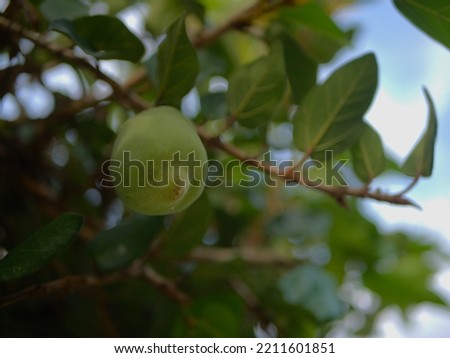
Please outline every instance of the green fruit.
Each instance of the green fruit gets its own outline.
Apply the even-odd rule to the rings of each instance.
[[[116,168],[121,168],[116,172],[116,191],[127,207],[137,212],[150,215],[164,215],[180,211],[191,205],[201,194],[203,190],[207,167],[207,157],[205,149],[195,129],[194,125],[177,110],[171,107],[163,106],[145,110],[127,121],[120,127],[114,145],[111,158]]]

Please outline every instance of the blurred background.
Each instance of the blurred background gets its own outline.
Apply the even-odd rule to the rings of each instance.
[[[382,204],[367,200],[359,200],[355,205],[362,214],[341,212],[327,198],[284,193],[275,202],[279,210],[265,212],[263,208],[270,193],[258,187],[251,193],[234,190],[208,192],[216,220],[199,244],[212,247],[237,245],[241,241],[252,241],[250,233],[261,234],[258,225],[266,229],[267,240],[275,249],[295,251],[304,244],[309,251],[298,255],[299,259],[307,258],[337,275],[342,282],[338,296],[353,310],[323,328],[323,334],[334,337],[360,335],[380,337],[450,337],[450,223],[448,217],[450,210],[450,165],[447,159],[450,143],[447,138],[450,133],[450,52],[408,22],[388,0],[359,1],[332,14],[333,18],[343,30],[357,29],[351,45],[340,50],[331,62],[319,67],[319,81],[324,81],[337,67],[369,51],[375,52],[379,65],[380,83],[375,100],[366,118],[382,136],[388,156],[398,165],[402,162],[425,129],[428,110],[421,86],[426,86],[435,101],[439,124],[433,177],[420,180],[409,195],[422,209]],[[12,239],[18,240],[29,233],[29,225],[38,227],[41,221],[57,214],[59,209],[81,211],[88,219],[88,228],[82,233],[86,242],[96,236],[95,229],[112,228],[129,214],[112,192],[105,192],[95,184],[100,176],[98,164],[108,157],[110,144],[119,125],[131,112],[113,103],[96,105],[95,110],[82,112],[68,127],[55,123],[45,138],[49,143],[37,143],[49,159],[49,183],[58,196],[59,206],[56,210],[50,198],[39,201],[40,187],[26,187],[38,196],[30,201],[27,193],[2,182],[2,213],[5,225],[18,228]],[[0,128],[12,129],[25,147],[46,130],[38,122],[66,103],[84,98],[87,88],[91,88],[94,98],[101,99],[110,95],[110,89],[101,81],[83,77],[68,64],[55,64],[50,62],[47,68],[39,70],[40,77],[37,81],[33,72],[20,74],[15,80],[15,95],[4,92],[0,102]],[[382,276],[402,260],[394,255],[373,259],[371,255],[373,236],[387,241],[396,239],[407,248],[402,232],[411,237],[411,250],[417,250],[430,271],[424,270],[425,283],[442,298],[444,304],[414,303],[428,296],[418,287],[417,297],[403,300],[385,291],[378,296],[371,291],[383,286]],[[152,37],[148,33],[149,20],[165,13],[158,6],[163,3],[154,0],[148,2],[91,2],[90,14],[114,12],[138,38],[145,38],[146,59],[150,58],[165,37],[152,28]],[[80,243],[71,257],[65,257],[68,266],[55,265],[41,275],[41,279],[68,272],[73,268],[89,271],[83,264],[86,255]],[[101,60],[98,67],[121,84],[137,69],[125,61]],[[393,193],[400,191],[412,180],[392,170],[375,179],[371,186],[386,189]],[[358,260],[360,256],[374,264],[373,271],[381,274],[378,281],[368,289],[351,274],[365,272]],[[201,116],[202,106],[199,91],[193,90],[183,100],[181,108],[189,117]],[[240,37],[236,42],[241,62],[247,62],[258,56],[260,46]],[[351,237],[348,241],[349,248],[333,241],[332,234],[340,231],[343,240],[347,234],[358,239],[359,232],[348,229],[354,220],[361,222],[362,236],[371,237],[359,246]],[[180,273],[181,279],[197,272],[193,265],[168,264],[157,262],[157,268],[174,275]],[[228,267],[222,272],[200,268],[198,282],[186,284],[187,288],[199,288],[200,298],[212,271],[221,280]],[[267,324],[263,327],[247,322],[257,336],[276,336],[278,325]],[[112,307],[133,307],[134,302],[128,302],[123,291],[112,289]],[[211,92],[227,89],[226,75],[208,78]],[[311,227],[298,227],[294,218],[299,213],[288,204],[285,209],[283,199],[299,205],[301,217],[312,222]],[[211,7],[209,17],[219,23],[224,16],[218,9],[220,1],[199,1]],[[0,70],[19,64],[21,60],[10,60],[8,52],[0,54]],[[64,303],[85,314],[94,308],[76,300]],[[252,1],[232,1],[220,5],[230,11],[245,7]],[[319,314],[309,306],[304,332],[314,331],[309,325]],[[289,277],[279,280],[264,272],[284,294]],[[30,53],[35,50],[30,41],[20,40],[21,52]],[[16,320],[15,310],[0,316],[7,322]],[[258,281],[261,273],[250,271],[249,282]],[[248,285],[256,291],[272,293],[271,288]],[[0,227],[0,246],[4,245],[7,230]],[[40,317],[32,303],[25,310],[24,317],[30,312]],[[11,2],[0,0],[0,12],[4,11]],[[293,134],[282,130],[273,137],[289,137]],[[344,225],[330,224],[330,217],[341,219]],[[76,313],[66,316],[65,323],[77,320]],[[332,250],[342,250],[343,257],[330,256]],[[4,173],[16,167],[4,161]],[[152,299],[165,301],[154,293],[145,291]],[[290,315],[290,309],[280,304],[280,311]],[[177,321],[171,332],[182,332]],[[46,56],[39,52],[35,57],[45,62]],[[23,163],[33,169],[33,160],[28,159]],[[307,200],[308,207],[301,207],[297,201]],[[218,302],[218,312],[229,304]],[[132,335],[135,331],[127,326],[126,334]],[[82,328],[73,328],[72,334],[77,335]],[[340,310],[333,301],[330,310]],[[95,119],[106,118],[106,126]],[[315,223],[324,231],[319,233],[314,227]],[[154,313],[145,303],[139,302],[146,309]],[[21,317],[17,326],[28,320]],[[287,150],[279,150],[278,155],[283,156]],[[410,277],[409,285],[414,285],[414,277]],[[363,219],[376,224],[376,229]],[[13,283],[8,289],[19,287]]]
[[[436,150],[434,174],[431,178],[422,180],[412,191],[411,195],[423,209],[403,208],[372,202],[362,202],[361,207],[366,216],[372,219],[387,233],[400,229],[416,235],[424,235],[432,238],[444,252],[450,253],[450,226],[447,215],[450,211],[450,188],[447,183],[450,176],[450,164],[448,160],[450,125],[450,52],[443,46],[430,38],[401,16],[390,1],[377,0],[355,5],[340,12],[335,17],[338,23],[344,28],[358,27],[358,32],[353,46],[342,51],[330,66],[324,66],[321,72],[324,76],[337,66],[358,54],[371,50],[376,53],[380,68],[380,85],[377,97],[367,117],[372,125],[379,130],[390,155],[399,162],[406,157],[420,134],[426,126],[427,110],[421,86],[426,86],[433,94],[438,114],[439,128]],[[378,324],[377,335],[384,337],[450,337],[450,313],[446,310],[440,309],[424,304],[408,313],[410,323],[404,322],[399,311],[394,309],[386,310]],[[432,284],[450,303],[450,262],[439,262],[440,270]],[[393,192],[407,186],[408,182],[391,174],[377,179],[374,185],[391,188]]]

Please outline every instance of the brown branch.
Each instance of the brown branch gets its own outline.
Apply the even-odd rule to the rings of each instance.
[[[287,168],[282,172],[277,168],[269,165],[258,159],[250,157],[235,147],[222,141],[219,137],[209,137],[199,126],[197,132],[205,144],[209,147],[219,149],[242,161],[245,165],[249,165],[257,168],[272,176],[323,192],[333,197],[341,204],[345,206],[345,199],[349,196],[372,199],[399,205],[411,205],[417,207],[419,206],[401,194],[393,195],[386,194],[379,191],[371,192],[364,188],[336,187],[324,185],[317,186],[303,179],[301,175],[291,168]],[[123,87],[90,63],[88,59],[77,57],[71,49],[61,47],[46,40],[41,34],[25,29],[20,25],[0,15],[0,28],[13,32],[30,40],[61,58],[67,61],[78,65],[90,71],[98,78],[106,82],[111,86],[114,98],[123,104],[139,111],[152,106],[127,87]],[[204,33],[194,44],[198,47],[206,45],[219,37],[226,31],[246,21],[283,6],[292,5],[292,1],[284,0],[259,2],[237,15],[222,26],[208,33]]]
[[[285,175],[290,176],[292,176],[293,175],[295,170],[299,168],[303,168],[304,164],[306,163],[313,153],[313,150],[309,149],[303,155],[299,162],[298,162],[289,168],[288,167],[285,171]]]
[[[35,285],[11,295],[0,298],[0,308],[4,308],[19,302],[33,298],[40,298],[52,296],[56,294],[64,295],[85,289],[109,285],[117,282],[133,278],[143,278],[162,292],[175,300],[181,304],[187,304],[188,298],[184,293],[179,290],[173,282],[159,274],[151,268],[140,263],[137,263],[125,271],[111,274],[105,276],[83,275],[78,276],[74,275],[68,276],[42,284]]]
[[[248,264],[253,265],[274,266],[291,267],[299,265],[303,263],[303,261],[292,256],[288,255],[283,255],[276,253],[271,250],[251,248],[228,248],[198,247],[190,253],[187,259],[189,260],[208,263],[223,264],[229,263],[237,260],[241,260]]]
[[[194,39],[193,43],[194,47],[199,48],[205,47],[219,39],[223,34],[233,29],[238,30],[250,25],[253,20],[263,15],[276,10],[284,6],[292,5],[293,1],[291,0],[275,0],[269,1],[263,0],[259,1],[235,15],[221,25],[213,29],[205,29]]]
[[[144,266],[142,272],[142,276],[150,283],[163,292],[167,295],[173,298],[181,304],[185,304],[189,302],[188,296],[177,288],[177,286],[173,282],[162,276],[158,273],[152,268],[148,266]]]
[[[260,301],[258,297],[248,286],[244,281],[237,279],[233,279],[228,282],[233,289],[242,299],[246,305],[248,309],[252,312],[263,326],[267,326],[271,323],[273,318],[265,309],[264,305]]]
[[[416,176],[413,180],[407,187],[397,194],[398,196],[402,196],[409,192],[410,191],[416,186],[420,179],[420,176]]]
[[[198,133],[206,145],[220,149],[225,152],[238,159],[245,164],[255,167],[263,171],[273,177],[285,180],[286,182],[297,183],[302,186],[317,190],[325,193],[335,198],[339,203],[344,204],[347,196],[373,199],[377,201],[400,205],[408,205],[420,208],[417,204],[402,195],[397,194],[393,195],[388,194],[378,191],[372,192],[368,191],[366,187],[360,188],[354,188],[346,186],[342,186],[338,187],[326,185],[317,185],[302,178],[301,173],[289,169],[280,170],[276,167],[269,165],[258,159],[248,156],[237,148],[227,143],[224,143],[219,137],[209,137],[199,128]]]
[[[49,41],[39,33],[26,29],[19,24],[10,20],[5,17],[0,15],[0,28],[26,38],[34,43],[50,52],[56,56],[62,58],[68,62],[79,66],[91,72],[99,79],[107,83],[112,89],[114,97],[124,103],[136,109],[141,110],[148,108],[150,105],[145,101],[134,93],[126,90],[119,84],[101,71],[94,65],[90,63],[88,59],[77,56],[71,49],[63,47]]]

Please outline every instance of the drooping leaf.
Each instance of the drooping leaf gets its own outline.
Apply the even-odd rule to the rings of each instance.
[[[348,40],[347,44],[343,44],[339,41],[336,41],[335,39],[327,37],[310,29],[306,28],[300,30],[297,37],[301,46],[304,50],[306,54],[312,58],[317,62],[323,64],[329,63],[344,46],[350,43],[354,34],[355,30],[348,30],[346,33]]]
[[[429,109],[429,114],[427,128],[421,139],[414,148],[410,154],[402,167],[402,172],[407,175],[413,177],[421,177],[419,176],[427,177],[431,176],[433,168],[434,156],[434,147],[437,134],[437,119],[435,107],[432,99],[428,91],[424,89],[425,94]]]
[[[317,158],[323,158],[325,150],[332,150],[336,154],[349,148],[358,138],[362,133],[364,127],[362,119],[373,99],[377,86],[377,64],[374,54],[367,54],[345,65],[339,69],[323,84],[314,88],[306,95],[294,117],[294,142],[298,149],[311,154]]]
[[[280,11],[279,14],[281,21],[288,26],[288,28],[294,31],[300,27],[306,27],[314,30],[319,33],[326,35],[328,37],[333,38],[343,43],[348,43],[348,39],[345,34],[318,4],[309,3],[302,6],[291,8],[285,8]]]
[[[231,113],[242,126],[249,127],[256,127],[264,124],[268,122],[272,116],[272,111],[279,103],[282,100],[286,83],[280,49],[277,49],[269,56],[261,58],[247,65],[241,67],[231,76],[229,85],[228,96],[228,101]]]
[[[54,20],[51,24],[51,29],[65,34],[68,36],[87,53],[99,59],[114,59],[127,60],[133,62],[138,62],[144,54],[145,49],[141,41],[117,18],[104,15],[97,15],[93,16],[80,17],[73,20],[63,19]]]
[[[310,265],[304,265],[296,268],[284,274],[278,281],[278,286],[286,302],[296,305],[300,305],[313,314],[318,321],[322,322],[335,319],[341,315],[344,310],[344,306],[337,293],[337,282],[326,271],[319,267]]]
[[[81,1],[77,0],[44,0],[39,7],[41,11],[47,20],[51,21],[59,19],[75,19],[75,18],[89,15],[89,6],[85,3]]]
[[[299,42],[306,53],[320,63],[328,63],[342,47],[350,44],[351,33],[347,33],[340,29],[318,4],[313,4],[311,2],[302,6],[285,8],[279,12],[279,20]]]
[[[83,220],[82,216],[72,213],[65,213],[31,235],[26,240],[11,251],[4,259],[0,261],[0,281],[16,279],[29,275],[36,271],[65,249],[75,238],[82,225]]]
[[[206,193],[203,193],[198,200],[187,209],[177,215],[168,230],[167,239],[167,245],[160,250],[165,257],[180,257],[187,253],[193,248],[201,244],[205,234],[211,222],[212,216],[212,210]]]
[[[298,104],[311,88],[316,84],[317,72],[318,67],[316,63],[310,59],[293,39],[289,35],[284,35],[282,38],[283,48],[284,52],[285,66],[289,81],[292,91],[292,95],[294,103]]]
[[[113,270],[123,268],[127,266],[140,256],[144,254],[157,233],[160,232],[163,226],[163,221],[162,217],[135,215],[134,217],[121,223],[117,226],[113,228],[99,233],[91,243],[89,249],[100,269],[105,270]]]
[[[351,149],[353,160],[353,167],[356,174],[364,183],[369,183],[376,177],[384,171],[386,163],[382,141],[379,135],[373,127],[368,124],[364,124],[364,131],[362,135]]]
[[[400,12],[418,27],[430,36],[450,49],[450,6],[448,0],[394,0],[394,3]]]
[[[158,49],[158,74],[159,86],[158,103],[176,106],[179,106],[181,99],[191,90],[195,83],[199,68],[197,56],[193,47],[186,34],[185,21],[185,16],[182,16],[169,27],[165,39]]]

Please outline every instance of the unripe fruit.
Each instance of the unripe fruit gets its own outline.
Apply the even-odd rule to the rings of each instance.
[[[175,108],[164,106],[147,109],[125,122],[119,129],[114,145],[111,158],[115,164],[120,162],[120,176],[116,188],[118,195],[129,208],[137,212],[150,215],[164,215],[180,211],[191,205],[203,192],[206,169],[207,156],[204,146],[196,132],[194,125]]]

